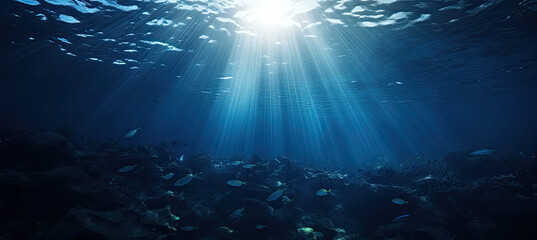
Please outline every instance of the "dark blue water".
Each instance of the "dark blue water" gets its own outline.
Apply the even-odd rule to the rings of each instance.
[[[361,165],[382,158],[391,161],[403,161],[421,154],[480,148],[493,148],[506,153],[534,152],[536,147],[536,60],[535,5],[534,1],[437,1],[419,4],[413,1],[371,1],[362,3],[301,1],[292,5],[280,22],[267,24],[256,18],[251,22],[237,14],[257,4],[230,1],[192,2],[178,5],[172,1],[125,2],[117,6],[107,1],[78,2],[74,1],[5,1],[2,10],[2,73],[0,110],[6,114],[1,123],[3,127],[42,130],[64,127],[73,129],[91,139],[102,140],[121,137],[129,130],[138,127],[143,129],[131,143],[149,143],[179,139],[189,144],[184,153],[204,151],[220,157],[255,154],[266,157],[285,156],[319,164],[328,159],[337,159],[347,166]],[[61,22],[60,14],[72,16],[78,23]],[[264,15],[254,12],[247,16]]]
[[[3,0],[0,6],[0,129],[39,132],[73,132],[87,143],[117,142],[125,146],[179,142],[168,150],[175,157],[206,153],[226,163],[231,159],[258,157],[269,160],[282,155],[304,165],[334,170],[357,170],[425,163],[442,159],[464,159],[474,150],[491,149],[495,160],[514,156],[532,160],[537,152],[537,0],[458,0],[430,1],[376,0],[352,1],[281,0],[276,1],[236,0],[147,0],[143,1],[109,0]],[[488,163],[472,163],[458,168],[463,171]],[[422,173],[438,171],[441,175],[444,167],[436,166]],[[133,137],[125,138],[126,132],[141,127]],[[512,167],[502,161],[505,169]]]

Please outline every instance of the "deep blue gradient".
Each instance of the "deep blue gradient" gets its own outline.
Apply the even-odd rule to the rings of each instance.
[[[276,29],[248,28],[255,36],[236,33],[239,29],[232,23],[215,20],[216,16],[233,16],[233,9],[216,15],[178,9],[175,4],[129,2],[138,10],[124,11],[90,2],[103,11],[84,15],[70,7],[53,5],[42,0],[40,5],[32,6],[9,0],[1,3],[1,10],[0,105],[0,127],[47,131],[62,127],[70,128],[96,142],[122,138],[126,132],[137,127],[142,128],[136,136],[122,142],[136,144],[178,140],[189,145],[175,148],[177,154],[191,154],[202,150],[222,159],[238,155],[248,156],[255,154],[264,157],[286,156],[300,161],[333,168],[358,167],[369,164],[397,164],[424,156],[433,157],[455,150],[494,149],[505,155],[521,152],[533,154],[537,151],[537,46],[536,4],[529,1],[471,1],[459,9],[438,10],[456,3],[452,1],[437,1],[417,7],[415,1],[403,1],[386,4],[361,3],[365,6],[383,8],[385,17],[401,11],[412,12],[413,16],[385,26],[364,27],[356,17],[341,14],[334,16],[323,11],[336,3],[329,1],[295,18],[322,22],[310,30],[294,26]],[[147,25],[151,19],[168,18],[178,23],[187,17],[193,18],[176,27]],[[167,42],[185,51],[166,51],[166,46],[145,44],[141,41]],[[57,14],[67,14],[81,21],[77,25],[58,21]],[[410,23],[422,14],[432,14],[426,21]],[[327,18],[342,20],[345,24],[331,24]],[[35,16],[39,12],[48,15],[46,22]],[[348,2],[346,12],[359,4]],[[71,44],[60,42],[57,37],[68,39]],[[74,35],[82,33],[94,36],[85,38]],[[210,44],[203,34],[216,41]],[[112,64],[119,59],[127,64]],[[123,51],[136,48],[134,53]],[[118,1],[128,6],[129,1]]]

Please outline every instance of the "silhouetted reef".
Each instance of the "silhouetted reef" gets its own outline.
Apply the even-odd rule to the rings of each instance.
[[[521,154],[504,158],[493,156],[470,157],[467,151],[453,152],[433,161],[424,160],[391,167],[379,165],[358,171],[329,171],[307,166],[288,158],[262,159],[255,156],[245,159],[216,160],[208,154],[200,153],[181,157],[172,151],[173,144],[130,146],[114,141],[96,145],[89,144],[81,137],[70,131],[39,133],[5,130],[0,133],[0,239],[297,239],[536,239],[537,230],[534,226],[537,221],[537,162],[534,157]],[[282,196],[273,201],[267,201],[267,196],[279,189],[283,189]],[[246,183],[241,186],[231,186],[225,183],[232,178]],[[191,182],[177,187],[177,181],[192,174]],[[330,189],[326,196],[315,195],[318,189]],[[393,204],[394,197],[404,199],[409,204]],[[243,212],[233,217],[233,211],[242,208]],[[250,168],[245,168],[246,164],[255,164]]]

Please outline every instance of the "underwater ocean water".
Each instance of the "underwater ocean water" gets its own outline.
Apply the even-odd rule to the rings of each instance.
[[[2,0],[0,4],[0,211],[0,240],[9,239],[328,239],[347,240],[388,239],[537,239],[537,20],[537,0],[163,0]]]

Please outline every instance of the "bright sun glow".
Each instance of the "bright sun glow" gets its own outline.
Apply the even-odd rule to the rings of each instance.
[[[252,0],[248,1],[244,1],[246,6],[245,11],[238,12],[235,16],[249,23],[258,25],[271,26],[287,26],[293,23],[292,19],[294,12],[293,1],[289,0],[268,0],[264,1],[256,0]]]

